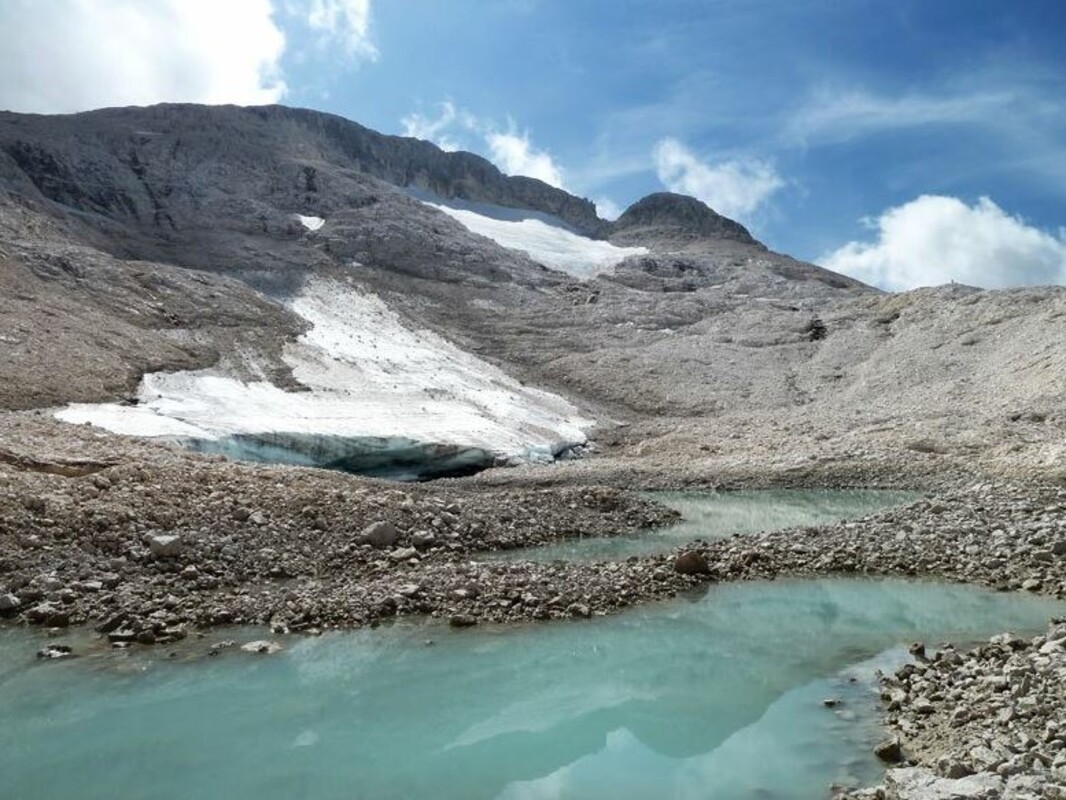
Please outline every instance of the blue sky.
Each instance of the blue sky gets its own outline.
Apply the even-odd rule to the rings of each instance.
[[[1066,274],[1066,45],[1066,2],[966,0],[806,0],[674,0],[659,2],[607,0],[233,0],[248,15],[266,15],[283,40],[280,49],[248,24],[242,47],[260,61],[259,83],[235,100],[267,98],[333,112],[387,133],[411,133],[488,156],[506,170],[545,178],[610,209],[664,188],[692,193],[745,224],[772,248],[825,263],[890,287],[952,279],[991,285],[1061,281]],[[162,84],[158,100],[174,99],[189,87]],[[98,0],[96,8],[121,7],[131,0]],[[3,17],[27,0],[8,0]],[[4,105],[4,74],[0,70],[0,105]]]

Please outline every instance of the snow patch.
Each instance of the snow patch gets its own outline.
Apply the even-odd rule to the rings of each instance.
[[[315,216],[307,216],[299,214],[295,214],[300,223],[309,231],[317,231],[323,226],[325,221],[323,218]]]
[[[548,267],[584,280],[609,271],[627,257],[648,253],[647,247],[619,247],[605,241],[591,239],[576,232],[556,217],[543,213],[483,203],[475,203],[443,198],[423,192],[411,191],[413,196],[457,220],[472,232],[489,238],[506,248],[525,252],[531,259]]]
[[[247,383],[208,370],[146,374],[138,391],[138,405],[74,404],[57,413],[57,418],[74,423],[89,423],[120,434],[217,440],[238,435],[280,433],[327,439],[394,438],[480,449],[512,459],[550,460],[565,449],[586,442],[585,429],[591,425],[565,398],[523,385],[496,368],[429,331],[410,329],[381,299],[334,281],[318,280],[310,283],[290,307],[313,327],[285,350],[284,356],[296,379],[311,391],[289,392],[263,381]]]

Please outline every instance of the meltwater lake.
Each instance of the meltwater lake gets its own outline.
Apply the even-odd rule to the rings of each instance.
[[[286,649],[274,655],[250,655],[232,647],[215,658],[167,661],[165,647],[106,653],[50,663],[33,658],[45,634],[0,628],[0,795],[21,800],[63,797],[108,800],[143,798],[361,799],[680,798],[695,800],[826,798],[830,783],[870,783],[882,772],[870,749],[882,735],[874,670],[899,666],[912,640],[972,642],[1001,631],[1037,632],[1066,605],[1049,599],[931,583],[830,579],[713,586],[703,594],[586,621],[454,631],[440,624],[409,622],[375,630],[281,639]],[[239,641],[264,636],[262,630],[238,629],[221,633]]]
[[[913,491],[856,489],[838,490],[797,490],[784,489],[728,492],[650,492],[648,496],[680,512],[683,518],[675,525],[627,536],[589,537],[571,539],[550,545],[484,554],[485,559],[552,561],[558,559],[571,561],[618,560],[631,556],[667,552],[696,539],[711,539],[795,527],[831,524],[841,520],[858,518],[885,509],[905,505],[921,498],[921,494]]]

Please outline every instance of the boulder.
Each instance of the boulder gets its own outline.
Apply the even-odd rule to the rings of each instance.
[[[179,556],[182,551],[182,545],[181,538],[176,535],[150,535],[147,542],[151,555],[156,558],[167,558]]]
[[[709,574],[710,569],[705,557],[699,552],[694,550],[690,550],[682,553],[677,556],[674,563],[674,570],[678,573],[687,575],[704,574]]]
[[[137,637],[137,633],[131,629],[124,628],[121,628],[108,632],[107,636],[109,643],[113,644],[120,643],[129,643],[135,641]]]
[[[897,738],[892,738],[887,740],[883,741],[874,748],[874,754],[881,760],[887,763],[901,763],[904,759],[900,743]]]
[[[40,659],[54,659],[69,658],[74,656],[72,649],[69,645],[55,644],[49,644],[37,651],[36,656]]]
[[[31,623],[40,624],[50,627],[65,627],[69,625],[69,614],[48,602],[44,602],[31,608],[27,613],[27,617]]]
[[[267,640],[257,640],[241,645],[240,649],[246,652],[258,654],[275,654],[283,649],[279,643]]]
[[[15,614],[21,606],[21,602],[17,596],[9,593],[0,594],[0,615]]]
[[[367,526],[362,532],[361,539],[365,542],[377,548],[391,547],[399,540],[399,532],[393,524],[387,521],[377,521]]]
[[[411,537],[411,542],[414,547],[422,549],[432,547],[436,542],[436,535],[430,531],[417,531]]]
[[[997,800],[1002,797],[1003,787],[1003,778],[993,773],[983,773],[956,779],[938,777],[926,768],[895,768],[886,774],[885,788],[887,797],[893,800]]]

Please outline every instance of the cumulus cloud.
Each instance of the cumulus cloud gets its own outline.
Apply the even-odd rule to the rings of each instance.
[[[619,205],[609,198],[605,197],[599,197],[594,200],[598,216],[607,220],[615,220],[622,214],[623,210]]]
[[[378,52],[370,37],[370,0],[310,0],[307,11],[306,20],[310,28],[323,36],[326,42],[340,44],[351,57],[377,59]]]
[[[549,153],[536,149],[532,144],[528,133],[518,133],[513,129],[508,133],[491,132],[484,136],[490,152],[490,158],[503,172],[514,175],[522,175],[538,179],[558,188],[564,188],[563,172]]]
[[[0,109],[42,113],[71,112],[106,106],[155,103],[163,101],[250,104],[275,103],[286,91],[279,65],[286,39],[274,21],[270,0],[155,0],[149,3],[136,0],[2,0],[0,10]]]
[[[679,141],[670,137],[658,142],[652,152],[659,180],[671,191],[690,195],[700,199],[719,213],[732,218],[747,218],[785,184],[771,164],[755,159],[732,159],[714,165],[703,162]]]
[[[924,195],[888,211],[868,223],[876,233],[876,240],[871,242],[852,241],[821,259],[823,266],[890,290],[904,290],[926,285],[937,285],[953,281],[987,288],[1062,283],[1066,280],[1066,230],[1054,235],[1029,225],[1022,219],[1008,214],[986,196],[971,205],[951,196]]]

